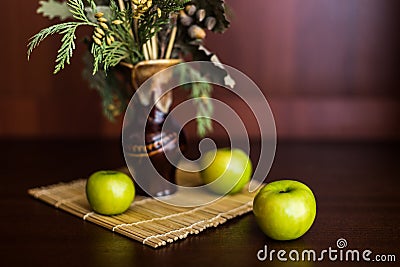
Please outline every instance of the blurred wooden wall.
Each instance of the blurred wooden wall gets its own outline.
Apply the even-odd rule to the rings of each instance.
[[[221,36],[209,34],[207,38],[207,46],[218,54],[223,62],[242,71],[255,81],[268,99],[275,117],[279,139],[400,139],[399,113],[400,65],[399,57],[400,40],[398,33],[400,18],[400,0],[227,0],[234,13],[231,29]],[[26,58],[26,45],[29,37],[51,23],[34,13],[38,5],[38,0],[28,0],[22,4],[16,1],[4,1],[2,36],[1,40],[0,137],[119,137],[121,122],[111,123],[102,117],[98,95],[81,78],[81,57],[83,46],[78,48],[70,66],[56,76],[52,75],[56,53],[59,46],[59,39],[46,40],[33,54],[28,65]],[[216,97],[231,105],[245,118],[247,127],[252,134],[257,132],[256,124],[247,108],[238,99],[217,90]],[[253,105],[261,105],[260,101],[254,99]],[[188,129],[190,135],[194,134],[194,130]],[[217,129],[215,137],[222,131]],[[80,31],[80,38],[85,33]]]

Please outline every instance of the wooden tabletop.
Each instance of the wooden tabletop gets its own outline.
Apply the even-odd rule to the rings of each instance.
[[[0,164],[1,168],[0,207],[1,212],[0,229],[0,266],[175,266],[340,266],[344,265],[365,266],[398,266],[400,259],[400,168],[399,143],[352,143],[282,142],[278,143],[276,157],[267,181],[288,178],[298,179],[308,184],[316,195],[318,208],[316,220],[309,232],[298,240],[287,242],[277,242],[266,237],[259,229],[252,214],[242,216],[214,229],[209,229],[202,233],[159,249],[153,249],[49,206],[28,196],[27,189],[86,177],[96,170],[117,168],[124,164],[118,140],[45,140],[39,141],[1,140]],[[282,250],[286,251],[286,255],[312,250],[319,256],[322,250],[336,250],[329,258],[328,251],[321,262],[280,262],[274,253],[272,263],[268,258],[261,262],[256,255],[262,256],[266,247],[268,252]],[[360,254],[360,262],[346,262],[345,257],[347,250],[357,250]],[[337,239],[345,239],[347,247],[338,249]],[[363,262],[362,253],[369,249],[371,254],[366,255],[372,262]],[[394,260],[392,255],[396,256],[396,262],[392,263],[375,261],[379,259]],[[258,156],[252,153],[252,160],[256,160]],[[256,152],[257,141],[252,146]],[[344,255],[340,262],[340,252]],[[338,258],[334,261],[335,252]]]

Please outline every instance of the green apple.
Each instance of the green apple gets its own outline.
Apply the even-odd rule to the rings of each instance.
[[[257,194],[253,202],[253,212],[259,226],[264,233],[271,238],[277,240],[290,240],[298,238],[307,232],[313,223],[316,215],[316,200],[310,188],[306,185],[300,182],[292,180],[281,180],[272,182],[264,186]]]
[[[251,178],[252,172],[252,165],[250,160],[246,153],[240,149],[220,148],[222,149],[213,150],[206,152],[201,159],[200,163],[202,170],[200,173],[203,182],[209,186],[210,190],[218,194],[233,194],[241,191]]]
[[[105,215],[116,215],[125,212],[130,206],[135,196],[135,188],[132,179],[127,175],[121,172],[115,171],[97,171],[90,176],[86,184],[86,195],[90,205],[95,212]]]

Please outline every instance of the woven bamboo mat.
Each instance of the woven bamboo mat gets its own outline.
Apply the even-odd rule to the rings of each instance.
[[[92,211],[86,198],[85,191],[86,179],[81,179],[66,183],[60,183],[53,185],[31,189],[27,191],[32,196],[62,210],[115,232],[155,248],[163,246],[193,234],[198,234],[207,228],[211,227],[215,227],[226,222],[226,221],[251,211],[254,194],[246,192],[225,196],[212,203],[198,207],[192,208],[173,206],[148,197],[136,196],[134,201],[129,209],[124,214],[113,216],[105,216],[97,214]]]

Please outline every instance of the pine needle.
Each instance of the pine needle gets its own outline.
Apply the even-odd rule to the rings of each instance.
[[[29,39],[27,55],[29,61],[31,54],[36,47],[45,39],[49,36],[58,33],[63,35],[62,44],[57,54],[56,63],[54,73],[58,73],[62,69],[64,68],[65,64],[70,64],[70,60],[73,54],[73,50],[75,49],[76,29],[80,26],[92,26],[94,27],[98,25],[89,21],[85,14],[84,7],[82,0],[68,0],[67,4],[70,8],[70,12],[72,13],[74,18],[78,20],[78,22],[69,22],[57,24],[44,29]],[[96,8],[93,0],[87,1],[91,4],[92,8]]]

